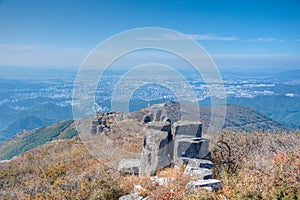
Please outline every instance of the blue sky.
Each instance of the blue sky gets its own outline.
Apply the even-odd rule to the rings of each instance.
[[[81,1],[71,0],[67,1],[59,0],[0,0],[0,66],[79,66],[89,52],[99,43],[112,35],[129,29],[143,27],[162,27],[176,30],[188,35],[202,45],[213,58],[218,66],[226,68],[241,68],[245,67],[252,68],[275,68],[300,69],[300,0],[241,0],[237,1],[213,0],[187,0],[183,1],[173,0],[114,0],[108,1],[93,0]]]

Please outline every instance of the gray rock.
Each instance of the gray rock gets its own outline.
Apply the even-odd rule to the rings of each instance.
[[[155,121],[162,121],[160,119],[162,115],[162,110],[157,110],[155,114]]]
[[[211,160],[199,159],[192,159],[194,160],[190,160],[189,164],[197,166],[201,168],[205,168],[210,169],[214,166],[213,162],[209,161]]]
[[[177,159],[176,162],[177,165],[187,165],[195,167],[205,168],[210,169],[214,166],[213,162],[209,161],[211,160],[201,159],[189,158],[183,157],[181,157]]]
[[[102,125],[98,125],[97,128],[97,133],[102,133],[103,131],[103,126]]]
[[[162,177],[160,177],[160,178],[156,176],[152,176],[151,178],[150,176],[150,181],[151,179],[152,183],[157,184],[161,186],[165,186],[169,185],[173,180],[174,182],[174,178]]]
[[[146,115],[143,119],[144,124],[145,123],[148,123],[152,121],[150,117],[151,116]]]
[[[152,122],[153,120],[154,122],[154,118],[153,113],[150,113],[149,116]]]
[[[207,179],[209,180],[204,180],[190,181],[187,185],[186,187],[189,189],[194,189],[198,187],[209,187],[213,190],[216,191],[220,189],[221,189],[222,186],[220,181],[216,179]]]
[[[140,169],[141,161],[138,159],[123,159],[119,162],[118,167],[118,171],[123,175],[133,175],[131,174],[138,175],[140,171]]]
[[[106,127],[104,127],[103,130],[105,132],[110,132],[110,128]]]
[[[196,158],[204,158],[208,153],[209,140],[207,139],[201,138],[181,137],[177,137],[175,138],[174,155],[175,156],[174,158],[175,160],[179,158],[179,157]]]
[[[92,123],[92,125],[96,125],[95,126],[99,125],[99,124],[98,120],[93,120]]]
[[[96,125],[92,125],[91,129],[91,133],[94,134],[98,133],[97,132],[97,126]]]
[[[211,179],[212,177],[212,171],[209,169],[196,167],[190,166],[189,165],[187,166],[186,167],[184,171],[184,175],[186,175],[194,177],[198,179],[202,179],[204,180]]]
[[[166,116],[162,115],[161,116],[159,121],[164,121],[168,118]]]
[[[169,166],[171,164],[172,156],[172,152],[173,148],[172,141],[169,137],[171,137],[169,133],[165,131],[160,131],[159,128],[157,130],[156,126],[151,125],[150,127],[148,126],[145,130],[144,140],[143,145],[141,164],[141,172],[142,174],[151,175],[155,173],[156,171]],[[151,124],[153,124],[152,121]],[[154,123],[157,124],[157,122]]]
[[[173,133],[175,136],[180,135],[182,135],[194,137],[201,137],[202,135],[202,126],[201,122],[191,121],[178,121],[173,124]]]
[[[168,122],[164,122],[158,121],[160,122],[153,121],[151,123],[150,121],[147,125],[147,128],[150,129],[152,129],[162,131],[169,132],[167,133],[171,134],[171,124]]]

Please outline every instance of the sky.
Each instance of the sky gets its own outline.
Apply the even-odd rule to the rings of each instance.
[[[0,66],[34,66],[43,67],[47,66],[56,67],[72,66],[78,68],[90,51],[101,42],[115,34],[134,28],[151,27],[161,27],[176,30],[189,36],[203,46],[219,67],[228,68],[265,68],[300,69],[300,0],[200,0],[109,0],[105,1],[99,0],[47,0],[0,0]],[[171,38],[176,43],[177,38]],[[161,38],[162,40],[170,38]]]

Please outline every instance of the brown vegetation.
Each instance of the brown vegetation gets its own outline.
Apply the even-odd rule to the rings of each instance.
[[[149,177],[145,176],[138,177],[134,176],[121,177],[116,171],[109,169],[90,155],[77,137],[70,140],[54,141],[24,153],[19,157],[14,159],[9,162],[0,164],[0,199],[116,199],[120,196],[132,192],[134,185],[140,185],[144,188],[139,191],[140,195],[147,196],[151,199],[224,199],[224,196],[228,199],[300,199],[300,133],[282,133],[278,134],[264,133],[247,133],[227,131],[214,140],[219,142],[212,148],[212,158],[215,163],[214,172],[214,177],[222,181],[223,189],[217,192],[209,192],[201,188],[195,193],[190,195],[185,186],[188,180],[183,174],[182,169],[169,168],[158,173],[157,177],[167,177],[169,181],[164,185],[153,184]]]
[[[226,199],[264,199],[300,199],[300,133],[281,133],[277,134],[260,132],[251,134],[244,132],[225,131],[210,142],[215,145],[212,148],[212,158],[215,164],[213,169],[214,177],[222,181],[223,189],[216,192],[210,192],[200,188],[195,194],[190,194],[188,189],[186,189],[187,178],[183,176],[182,170],[172,168],[164,170],[163,173],[157,173],[158,177],[168,177],[173,180],[162,186],[149,185],[149,181],[145,181],[145,177],[126,177],[127,188],[125,192],[129,192],[128,187],[132,189],[134,185],[141,185],[145,190],[142,195],[146,195],[152,199]]]
[[[71,140],[55,141],[46,144],[33,150],[27,152],[9,162],[0,165],[0,199],[115,199],[122,194],[117,182],[118,174],[108,169],[89,154],[81,143],[77,137]]]
[[[217,152],[213,153],[213,158],[216,165],[214,171],[218,179],[222,180],[223,186],[222,194],[230,199],[300,199],[300,133],[281,133],[277,134],[265,133],[252,133],[252,134],[232,132],[223,132],[219,139],[225,143],[230,147],[230,155],[226,154],[223,156]]]

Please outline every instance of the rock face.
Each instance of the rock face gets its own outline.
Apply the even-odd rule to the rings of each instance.
[[[205,157],[208,153],[209,140],[204,138],[202,138],[202,125],[200,122],[194,121],[178,121],[174,123],[172,128],[174,140],[174,158],[172,159],[176,160],[181,157],[193,158],[197,158],[199,159]]]
[[[170,120],[163,116],[163,121],[154,121],[148,122],[151,117],[146,116],[144,122],[147,122],[147,126],[144,131],[144,137],[142,154],[141,165],[141,173],[148,175],[154,174],[156,171],[169,166],[170,164],[175,162],[179,157],[196,158],[200,159],[204,157],[208,154],[208,150],[209,140],[201,137],[202,133],[202,126],[200,122],[186,121],[179,121],[172,124]],[[161,112],[156,119],[158,118],[162,119]]]
[[[175,160],[180,157],[196,158],[200,158],[198,159],[205,157],[208,153],[209,140],[207,139],[201,138],[199,137],[195,138],[178,136],[176,137],[175,138],[175,146],[174,151],[175,149],[174,156],[175,156],[174,159]]]
[[[151,122],[144,130],[145,133],[143,143],[143,147],[141,159],[141,174],[151,175],[155,173],[156,171],[166,167],[170,165],[172,161],[173,156],[172,152],[173,146],[172,141],[173,143],[171,132],[171,124],[163,122]]]
[[[147,125],[144,131],[143,147],[140,161],[135,159],[122,160],[119,164],[119,171],[130,171],[134,174],[154,175],[157,171],[167,167],[173,164],[177,167],[180,166],[185,166],[184,175],[191,177],[190,181],[186,186],[190,193],[197,191],[198,186],[211,190],[219,190],[222,186],[220,180],[212,179],[213,175],[211,169],[214,165],[211,161],[203,159],[204,157],[208,155],[209,139],[203,138],[202,135],[202,124],[197,121],[178,121],[172,124],[171,120],[162,114],[162,111],[143,117],[143,123]],[[159,185],[166,185],[174,180],[167,177],[160,178],[153,176],[150,178],[152,182]],[[143,199],[143,197],[138,196],[136,191],[135,193],[121,197],[120,199]]]
[[[202,135],[202,126],[201,122],[189,121],[178,121],[173,124],[173,134],[176,136],[182,135],[185,136],[197,137],[201,137]]]

